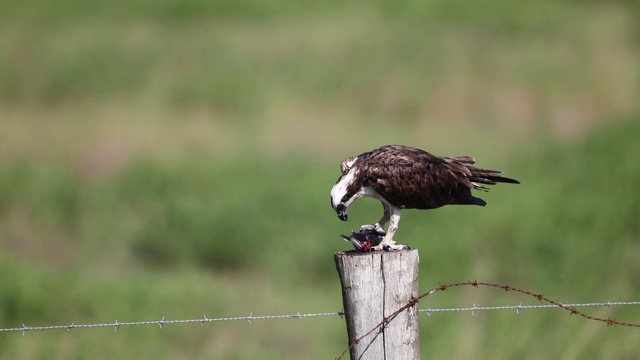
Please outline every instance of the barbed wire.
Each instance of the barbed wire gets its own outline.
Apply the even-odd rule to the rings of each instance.
[[[614,303],[610,302],[602,303],[598,303],[594,302],[585,304],[564,304],[546,297],[542,294],[537,294],[531,291],[516,288],[509,285],[504,285],[487,282],[480,282],[475,280],[448,284],[442,284],[438,287],[432,289],[415,298],[410,299],[406,304],[388,316],[383,318],[381,322],[364,334],[352,341],[349,345],[340,355],[337,360],[342,359],[346,353],[363,339],[379,329],[385,327],[401,313],[410,308],[417,305],[419,300],[438,292],[445,291],[455,287],[470,286],[477,288],[481,286],[500,289],[510,292],[514,292],[519,293],[533,297],[540,301],[546,302],[548,304],[533,305],[527,306],[530,308],[559,308],[570,312],[570,315],[576,314],[586,319],[606,323],[608,326],[615,325],[640,328],[640,323],[621,322],[610,318],[602,318],[589,315],[576,309],[580,306],[597,306],[597,304],[604,304],[604,306],[610,306],[614,304],[623,304],[636,305],[640,302],[624,302]],[[472,314],[481,309],[486,310],[497,310],[516,309],[517,313],[526,306],[521,305],[515,306],[506,306],[480,307],[475,305],[471,308],[453,308],[441,310],[442,311],[472,311]],[[421,312],[425,312],[429,315],[435,311],[432,309],[426,309]]]
[[[496,306],[482,306],[474,304],[470,307],[444,308],[437,308],[419,309],[418,313],[425,313],[430,316],[432,314],[430,313],[441,312],[471,311],[472,315],[477,311],[498,310],[515,310],[518,314],[520,310],[533,309],[562,308],[563,307],[573,307],[577,308],[582,307],[605,307],[631,305],[640,305],[640,301],[616,302],[606,301],[608,302],[577,303],[570,303],[558,305],[550,304],[528,305],[524,305],[521,303],[518,305]]]
[[[298,313],[286,315],[268,315],[254,316],[252,312],[249,316],[210,318],[205,317],[197,319],[175,320],[166,320],[164,315],[161,320],[147,321],[120,322],[116,320],[112,323],[82,324],[59,325],[45,326],[27,326],[23,323],[22,327],[10,328],[0,328],[0,332],[5,332],[22,331],[24,335],[27,331],[38,330],[49,330],[62,329],[70,330],[82,328],[114,327],[115,331],[124,326],[153,325],[157,325],[161,328],[169,324],[192,323],[199,323],[203,324],[213,322],[236,321],[247,321],[250,323],[255,320],[278,319],[289,319],[293,320],[301,318],[329,316],[344,316],[344,312],[311,313],[305,314]]]
[[[209,318],[205,316],[198,319],[168,320],[164,317],[160,320],[142,321],[120,322],[117,320],[111,323],[79,324],[42,326],[28,326],[24,324],[20,327],[8,328],[0,328],[0,332],[23,332],[23,336],[27,331],[48,330],[71,330],[85,328],[113,327],[115,331],[124,326],[157,325],[162,329],[164,325],[190,323],[198,323],[203,324],[213,322],[236,321],[247,321],[249,324],[256,320],[285,319],[295,320],[296,319],[314,317],[337,316],[341,318],[344,316],[344,311],[335,311],[337,312],[313,313],[308,313],[304,314],[299,312],[292,314],[254,316],[253,313],[247,316]],[[561,308],[561,305],[548,304],[530,305],[523,305],[521,302],[519,305],[499,306],[481,306],[474,304],[470,307],[435,308],[419,309],[418,312],[427,314],[429,316],[434,313],[445,312],[471,312],[473,316],[477,311],[515,310],[518,314],[521,310],[536,309]],[[562,304],[562,306],[575,308],[584,307],[602,307],[621,306],[640,305],[640,301],[616,302],[602,302]]]

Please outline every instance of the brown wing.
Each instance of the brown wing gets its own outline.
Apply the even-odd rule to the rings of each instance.
[[[482,200],[475,198],[471,195],[472,184],[468,177],[471,172],[461,162],[472,162],[472,158],[464,157],[460,161],[439,157],[418,149],[396,145],[394,146],[386,146],[361,155],[358,160],[367,164],[365,175],[365,180],[367,184],[393,205],[403,208],[431,209],[450,204],[474,204],[483,205]]]

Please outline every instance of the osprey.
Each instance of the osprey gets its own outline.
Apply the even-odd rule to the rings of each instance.
[[[393,236],[397,230],[402,209],[433,209],[448,205],[473,205],[486,206],[485,201],[471,194],[471,189],[489,191],[484,185],[493,185],[499,182],[504,183],[520,184],[517,180],[501,176],[499,171],[474,167],[475,159],[469,156],[451,157],[440,157],[416,148],[399,145],[388,145],[344,160],[341,164],[341,175],[333,187],[330,195],[331,205],[340,220],[346,221],[348,207],[356,200],[363,197],[370,197],[380,200],[384,210],[382,217],[377,223],[361,226],[360,231],[385,235],[382,241],[370,249],[377,250],[397,250],[409,248],[404,245],[396,245]],[[386,233],[384,227],[387,222],[391,222]]]

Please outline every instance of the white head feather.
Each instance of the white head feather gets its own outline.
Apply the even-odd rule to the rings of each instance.
[[[342,202],[342,199],[347,192],[347,190],[352,181],[354,180],[357,173],[357,169],[349,169],[346,174],[343,175],[333,187],[331,191],[331,204],[334,209]],[[343,205],[348,206],[348,203]],[[352,201],[348,201],[349,203],[353,201],[350,199]]]

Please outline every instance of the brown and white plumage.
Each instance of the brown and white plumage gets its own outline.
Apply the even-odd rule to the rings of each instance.
[[[475,159],[469,156],[453,157],[440,157],[416,148],[399,145],[388,145],[344,160],[341,165],[342,174],[331,191],[331,204],[341,220],[347,220],[347,208],[356,200],[362,197],[372,197],[381,201],[384,211],[382,218],[375,224],[362,226],[361,231],[371,231],[384,232],[383,226],[390,220],[389,228],[383,240],[375,249],[399,249],[405,246],[394,245],[393,236],[396,232],[402,209],[434,209],[445,205],[466,204],[485,206],[485,201],[472,195],[471,190],[489,190],[483,185],[493,185],[500,182],[518,184],[517,180],[501,176],[499,171],[474,167]]]

